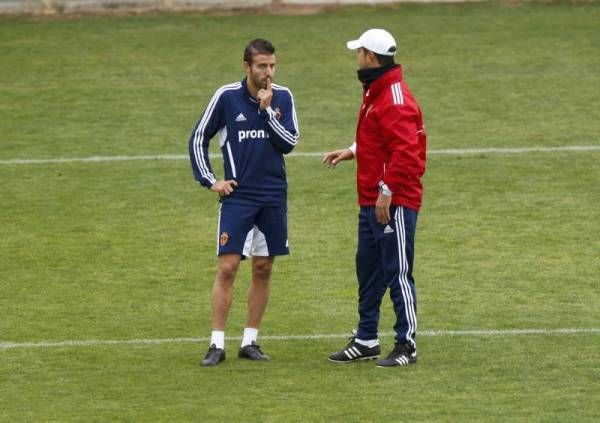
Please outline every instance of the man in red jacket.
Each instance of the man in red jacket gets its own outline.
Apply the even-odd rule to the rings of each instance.
[[[414,242],[417,216],[422,200],[422,182],[426,160],[426,137],[421,110],[403,79],[401,66],[394,62],[396,44],[392,35],[381,29],[369,29],[359,39],[346,43],[349,49],[357,50],[359,70],[358,77],[363,85],[363,101],[359,112],[355,143],[346,149],[326,153],[322,162],[333,168],[341,161],[356,158],[358,202],[360,206],[356,260],[359,317],[358,330],[346,347],[330,356],[329,360],[338,364],[378,358],[381,352],[378,336],[379,309],[385,292],[389,288],[396,316],[395,331],[395,346],[386,358],[377,361],[377,367],[404,366],[416,362],[416,335],[417,327],[415,282],[413,276]]]

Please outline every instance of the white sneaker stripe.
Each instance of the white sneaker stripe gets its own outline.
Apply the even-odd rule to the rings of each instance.
[[[349,359],[353,359],[352,355],[350,354],[348,350],[344,350],[344,352]]]
[[[401,356],[397,358],[396,359],[395,361],[401,365],[407,365],[408,363],[408,361],[406,357],[405,356]]]
[[[351,347],[354,352],[356,353],[356,357],[358,357],[362,355],[362,354],[357,348],[353,346],[354,347]]]

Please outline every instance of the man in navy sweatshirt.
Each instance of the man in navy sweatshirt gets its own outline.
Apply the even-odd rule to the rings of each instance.
[[[292,151],[300,137],[292,93],[288,88],[272,83],[276,65],[275,49],[269,41],[255,38],[245,47],[243,65],[246,76],[242,81],[223,86],[216,91],[194,129],[189,141],[189,152],[194,176],[201,185],[217,193],[221,202],[218,227],[218,267],[212,290],[212,330],[209,350],[201,364],[205,366],[214,366],[225,360],[225,327],[232,299],[234,281],[241,259],[252,256],[252,280],[248,294],[247,320],[238,357],[258,361],[268,361],[269,357],[262,352],[256,341],[260,324],[268,302],[271,271],[275,256],[289,254],[287,234],[287,187],[284,155]],[[217,179],[210,164],[208,148],[210,140],[218,133],[224,164],[224,178]]]

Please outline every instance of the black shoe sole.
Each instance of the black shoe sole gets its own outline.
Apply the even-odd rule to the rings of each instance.
[[[333,363],[340,364],[355,363],[353,362],[365,361],[374,360],[380,357],[379,356],[379,355],[375,356],[372,356],[355,358],[350,360],[334,360],[328,357],[328,361]]]
[[[242,356],[238,356],[239,359],[248,360],[248,361],[263,362],[269,362],[270,360],[270,358],[258,359],[256,359],[248,357]]]
[[[226,360],[221,360],[215,363],[208,363],[200,362],[200,366],[203,367],[212,367],[216,366],[221,363],[225,361]]]
[[[376,364],[376,367],[379,368],[387,368],[402,367],[406,367],[410,365],[418,363],[416,358],[413,359],[409,359],[409,360],[408,364],[403,365],[397,364],[389,366]]]
[[[238,353],[238,358],[241,359],[252,361],[270,361],[270,357],[266,355],[263,354],[263,358],[257,358],[249,356],[241,352]]]

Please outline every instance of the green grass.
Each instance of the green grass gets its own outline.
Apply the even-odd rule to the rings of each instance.
[[[276,359],[267,365],[231,360],[217,368],[199,369],[191,365],[198,357],[197,348],[192,345],[114,348],[54,349],[44,352],[3,352],[3,360],[14,364],[14,369],[5,383],[26,388],[26,392],[9,391],[2,399],[11,403],[7,420],[45,420],[146,421],[165,420],[190,421],[404,421],[409,420],[432,421],[480,420],[493,421],[592,421],[597,415],[597,407],[590,403],[598,375],[589,371],[597,362],[597,342],[585,337],[576,339],[576,350],[561,351],[555,347],[555,339],[533,336],[507,343],[507,339],[423,339],[422,344],[423,354],[418,365],[398,371],[387,371],[365,364],[354,366],[335,366],[323,360],[333,346],[330,342],[318,341],[311,343],[309,357],[297,355],[297,351],[306,349],[305,342],[274,343],[268,350]],[[543,359],[527,351],[545,350]],[[42,412],[32,409],[31,404],[45,404]],[[460,352],[459,358],[448,351]]]
[[[599,5],[559,3],[547,4],[404,5],[384,8],[354,8],[310,16],[213,16],[178,14],[64,20],[0,19],[0,160],[103,155],[186,154],[188,134],[216,86],[241,79],[241,52],[246,41],[259,35],[271,38],[278,49],[278,82],[293,88],[303,136],[296,151],[316,152],[348,145],[352,140],[360,93],[354,56],[344,44],[369,26],[387,27],[397,35],[406,78],[424,109],[430,149],[586,145],[599,145],[600,100],[594,88],[600,86]],[[264,366],[235,359],[238,340],[227,341],[229,360],[215,369],[198,368],[206,343],[0,348],[0,421],[507,421],[596,421],[600,416],[599,332],[563,335],[419,336],[419,365],[387,372],[368,363],[335,367],[324,358],[344,344],[343,338],[260,342],[274,360]],[[22,165],[0,163],[0,342],[206,337],[210,330],[210,291],[215,269],[215,229],[218,204],[212,194],[195,185],[188,162],[176,160]],[[417,236],[416,274],[420,330],[599,328],[600,315],[598,226],[600,221],[600,151],[520,154],[430,155]],[[330,172],[314,156],[287,159],[290,188],[289,208],[291,255],[276,261],[271,300],[260,335],[341,334],[356,324],[356,285],[353,268],[357,213],[352,162]],[[227,335],[242,335],[249,267],[244,264],[238,279]],[[394,321],[389,299],[384,300],[381,330],[389,332]],[[393,341],[390,335],[382,337],[386,351]]]

